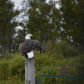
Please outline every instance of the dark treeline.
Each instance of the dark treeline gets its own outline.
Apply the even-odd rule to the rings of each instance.
[[[26,39],[24,38],[27,33],[32,33],[34,35],[32,39],[36,39],[43,43],[47,42],[48,40],[52,40],[52,42],[59,40],[65,40],[72,44],[72,45],[76,47],[80,46],[80,47],[84,48],[84,13],[84,0],[61,0],[57,1],[53,0],[50,0],[49,3],[46,3],[46,0],[23,0],[22,3],[22,9],[18,10],[15,10],[14,7],[14,3],[12,1],[8,0],[1,0],[0,3],[0,54],[1,52],[2,56],[7,49],[11,54],[11,50],[13,49],[15,53],[18,49],[18,47],[19,43],[24,41]],[[19,23],[17,20],[19,13],[21,17]],[[21,26],[23,28],[16,31],[17,26]],[[56,7],[57,4],[59,4],[59,8]]]
[[[15,33],[16,33],[15,28],[17,25],[18,24],[16,20],[15,21],[15,17],[19,14],[19,11],[18,10],[14,10],[14,3],[9,0],[3,0],[1,1],[0,2],[0,54],[1,52],[2,56],[7,49],[11,54],[11,49],[15,48],[14,47],[14,43],[15,39],[14,37]]]

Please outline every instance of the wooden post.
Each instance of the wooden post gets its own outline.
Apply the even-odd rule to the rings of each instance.
[[[25,57],[25,84],[35,84],[35,61],[34,56],[33,58],[27,59]]]

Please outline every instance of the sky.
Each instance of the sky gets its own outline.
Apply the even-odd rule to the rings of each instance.
[[[22,0],[10,0],[13,1],[15,4],[15,10],[17,8],[21,8],[21,4]]]
[[[21,4],[23,0],[10,0],[13,1],[15,4],[15,9],[19,8],[20,9],[21,8]],[[49,0],[46,1],[48,2]],[[55,0],[57,1],[59,0]]]
[[[15,4],[15,9],[19,7],[20,8],[21,8],[21,4],[22,0],[10,0],[13,1]],[[47,1],[48,1],[49,0],[47,0]]]

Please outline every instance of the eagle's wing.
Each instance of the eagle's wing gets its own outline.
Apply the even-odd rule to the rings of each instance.
[[[38,51],[39,50],[41,54],[43,50],[43,54],[45,51],[44,49],[38,40],[32,40],[32,47],[33,51],[34,49]]]
[[[27,52],[27,48],[24,43],[20,43],[19,46],[19,48],[18,49],[21,54],[22,55],[26,57],[28,60]]]

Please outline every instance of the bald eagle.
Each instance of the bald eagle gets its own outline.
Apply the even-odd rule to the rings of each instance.
[[[30,37],[34,35],[30,34],[27,34],[25,37],[25,41],[24,42],[19,44],[19,51],[21,54],[22,55],[26,57],[27,59],[30,58],[34,57],[34,50],[37,50],[38,51],[39,49],[40,53],[44,53],[46,51],[44,49],[38,40],[31,40]]]

